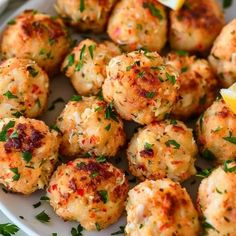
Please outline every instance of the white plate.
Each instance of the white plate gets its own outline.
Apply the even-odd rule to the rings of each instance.
[[[6,216],[22,229],[25,233],[31,236],[51,236],[52,233],[56,233],[60,236],[64,236],[71,235],[70,231],[72,227],[76,227],[79,224],[64,222],[58,217],[57,217],[51,208],[48,203],[44,202],[39,208],[34,209],[32,205],[38,202],[41,196],[45,194],[44,192],[38,192],[28,197],[7,193],[7,194],[0,190],[0,208]],[[56,98],[61,97],[66,101],[75,93],[69,82],[69,80],[62,76],[60,76],[51,80],[51,93],[49,101],[49,106]],[[33,9],[55,15],[53,7],[55,0],[31,0],[13,14],[7,21],[0,24],[0,31],[2,31],[8,20],[14,17],[24,10],[27,9]],[[100,232],[90,232],[92,233],[84,232],[83,236],[109,236],[111,233],[119,230],[119,226],[125,225],[125,217],[122,217],[118,222],[107,229]],[[52,124],[65,104],[56,104],[56,109],[52,111],[48,111],[42,118],[48,124]],[[196,192],[199,181],[192,178],[184,184],[195,202]],[[36,220],[34,216],[44,210],[52,218],[49,224],[43,224]],[[236,1],[233,1],[233,5],[226,12],[226,21],[228,21],[236,16]],[[135,128],[132,126],[126,126],[128,133],[131,134],[130,129]],[[207,164],[202,162],[196,164],[200,166]],[[122,165],[126,165],[119,162],[118,166]],[[23,215],[24,219],[19,218]]]

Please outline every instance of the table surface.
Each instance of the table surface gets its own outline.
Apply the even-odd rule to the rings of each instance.
[[[0,23],[2,22],[10,16],[13,12],[27,1],[28,0],[11,0],[7,8],[4,13],[0,16]],[[10,223],[11,222],[0,210],[0,224],[6,223]],[[26,236],[26,234],[24,232],[20,231],[14,236]]]

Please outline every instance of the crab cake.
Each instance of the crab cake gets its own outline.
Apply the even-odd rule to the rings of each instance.
[[[129,51],[133,51],[137,49],[144,48],[151,51],[156,51],[160,52],[164,46],[167,40],[167,17],[165,7],[159,3],[155,0],[121,0],[115,7],[109,20],[108,25],[108,29],[107,31],[111,39],[118,44],[121,45],[124,50]]]
[[[154,181],[152,180],[147,180],[139,184],[129,191],[129,195],[126,208],[127,212],[127,224],[125,230],[127,236],[171,236],[175,235],[181,236],[186,235],[197,236],[200,230],[198,215],[186,190],[179,184],[167,179]]]
[[[197,135],[199,146],[203,156],[208,159],[214,159],[218,164],[222,163],[226,160],[230,160],[235,159],[236,155],[236,115],[230,110],[222,99],[214,102],[211,107],[208,108],[203,115],[201,115],[197,123]]]
[[[114,110],[112,102],[109,104],[95,97],[84,97],[76,96],[71,99],[76,101],[70,101],[66,106],[62,113],[57,120],[57,125],[62,133],[62,141],[60,149],[61,154],[67,156],[76,156],[76,155],[89,153],[98,156],[102,155],[107,156],[115,156],[118,150],[125,142],[125,134],[123,128],[123,123]]]
[[[3,32],[0,46],[1,52],[4,58],[18,57],[32,59],[36,61],[40,67],[44,69],[48,74],[53,74],[59,71],[60,65],[65,56],[68,52],[70,44],[70,39],[67,31],[62,21],[58,18],[54,18],[48,15],[40,13],[34,10],[26,10],[13,20],[9,21],[7,26]]]
[[[129,169],[132,174],[143,180],[146,178],[155,180],[167,177],[175,181],[183,181],[196,173],[194,165],[196,154],[197,156],[197,148],[192,134],[192,130],[186,127],[182,122],[174,120],[167,120],[165,121],[152,123],[145,127],[140,129],[133,137],[130,142],[127,151],[127,155],[129,163]]]
[[[148,124],[155,120],[159,120],[164,119],[165,115],[171,111],[177,99],[179,84],[177,71],[172,66],[164,64],[163,60],[156,52],[137,51],[115,57],[111,60],[107,68],[107,78],[104,83],[103,90],[104,99],[109,102],[113,102],[116,109],[123,119],[129,120],[133,120],[141,124]]]
[[[207,0],[209,1],[201,0],[186,0],[184,6],[178,11],[170,11],[170,44],[172,49],[183,50],[194,52],[207,52],[211,47],[215,39],[220,32],[224,24],[224,19],[223,12],[216,0]]]
[[[39,116],[43,111],[47,104],[48,93],[49,87],[49,80],[47,75],[35,62],[28,59],[11,58],[5,61],[0,64],[0,118],[25,116],[31,118]]]
[[[204,111],[212,104],[216,97],[216,94],[218,82],[214,73],[211,67],[207,61],[203,59],[198,59],[193,56],[187,56],[186,52],[178,53],[173,53],[168,54],[166,58],[166,63],[172,65],[180,74],[179,78],[180,88],[179,92],[180,98],[173,108],[172,113],[175,117],[181,119],[185,120],[194,116],[200,115]]]
[[[117,1],[117,0],[80,0],[57,0],[56,3],[55,8],[59,15],[63,17],[70,25],[74,27],[80,31],[92,31],[96,33],[100,33],[105,31],[106,26],[110,12],[112,8]]]
[[[92,159],[78,158],[72,162],[71,160],[68,164],[64,164],[58,167],[51,180],[47,191],[50,199],[50,203],[57,215],[63,218],[64,220],[77,221],[87,230],[101,230],[116,222],[123,213],[129,188],[128,182],[123,172],[108,162],[103,162],[102,158]]]
[[[234,20],[227,24],[223,29],[215,41],[209,57],[209,60],[213,68],[217,74],[220,80],[223,87],[228,87],[233,84],[236,80],[236,19],[234,19]]]
[[[65,72],[66,76],[69,77],[75,89],[79,94],[84,95],[96,95],[101,89],[103,83],[106,77],[106,66],[109,62],[111,58],[122,53],[119,48],[114,44],[112,42],[106,41],[102,43],[98,43],[89,39],[87,39],[80,42],[78,46],[74,48],[72,52],[68,55],[64,62],[62,66],[62,71]]]
[[[221,166],[214,170],[207,178],[203,179],[200,185],[198,193],[198,199],[197,201],[199,210],[204,220],[203,226],[206,225],[204,229],[204,235],[213,236],[221,235],[228,236],[234,236],[236,231],[236,192],[235,194],[236,183],[235,178],[236,180],[236,162],[225,162],[224,166]]]
[[[30,194],[39,189],[45,188],[54,169],[54,167],[57,161],[59,142],[58,133],[55,131],[50,131],[44,122],[27,118],[22,117],[18,118],[5,118],[0,120],[0,184],[2,184],[9,190],[13,192],[25,194]]]

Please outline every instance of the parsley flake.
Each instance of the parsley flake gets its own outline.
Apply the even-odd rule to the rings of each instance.
[[[20,175],[18,171],[18,170],[17,166],[16,168],[10,168],[10,169],[15,175],[11,178],[15,181],[18,181],[20,179]]]
[[[13,94],[11,94],[13,93],[8,90],[7,92],[2,95],[6,96],[8,99],[12,99],[19,98]]]
[[[170,147],[173,146],[175,150],[176,149],[179,149],[180,148],[180,144],[178,143],[174,140],[167,140],[169,141],[165,142],[166,146]]]
[[[48,223],[50,221],[50,217],[44,212],[46,211],[42,211],[42,212],[35,216],[36,219],[42,223]]]

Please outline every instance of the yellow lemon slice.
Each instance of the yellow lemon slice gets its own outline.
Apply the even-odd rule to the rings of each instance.
[[[236,84],[235,82],[232,86],[227,89],[221,89],[220,94],[221,92],[222,97],[224,100],[226,104],[234,113],[235,115],[236,113]]]
[[[179,10],[183,5],[185,1],[186,0],[158,0],[159,2],[168,7],[169,7],[174,10]]]

